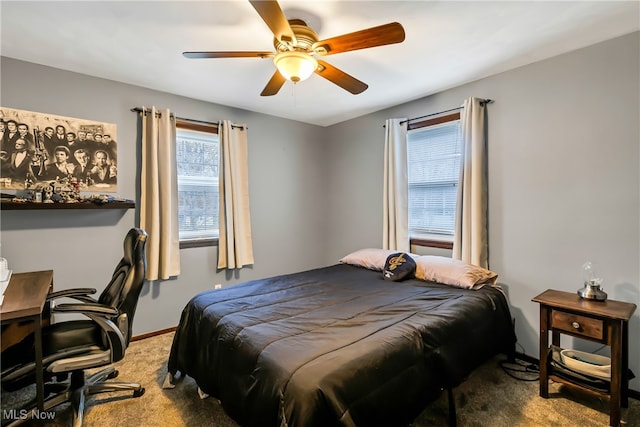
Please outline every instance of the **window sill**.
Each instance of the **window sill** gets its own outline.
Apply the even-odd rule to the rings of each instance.
[[[410,237],[410,244],[412,245],[426,247],[444,249],[453,249],[453,242],[450,240],[446,240],[440,237],[422,236]]]
[[[180,249],[190,248],[203,247],[214,246],[218,246],[218,238],[209,238],[211,239],[206,239],[188,240],[180,241]]]

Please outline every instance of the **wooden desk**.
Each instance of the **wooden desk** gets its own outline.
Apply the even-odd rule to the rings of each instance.
[[[613,300],[597,301],[584,299],[574,293],[552,290],[547,290],[531,300],[540,304],[540,397],[548,398],[548,379],[579,388],[590,394],[608,399],[610,406],[610,426],[618,427],[620,423],[621,406],[628,407],[628,322],[636,308],[635,304]],[[584,386],[575,381],[556,375],[550,365],[549,354],[549,332],[551,332],[553,345],[560,346],[560,334],[565,334],[587,340],[602,343],[611,347],[611,375],[609,392],[601,392]]]
[[[0,308],[0,320],[2,325],[10,324],[16,322],[29,321],[33,323],[35,336],[36,390],[37,405],[40,410],[44,410],[44,380],[42,360],[43,356],[42,341],[42,315],[45,309],[46,298],[53,286],[53,270],[12,274],[9,284],[5,292],[3,302]]]

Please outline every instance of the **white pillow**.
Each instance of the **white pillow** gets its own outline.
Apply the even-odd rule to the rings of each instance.
[[[339,262],[363,267],[369,269],[379,271],[383,270],[387,259],[390,254],[402,252],[398,250],[393,250],[374,248],[364,248],[351,253],[342,258]],[[414,259],[416,255],[410,254],[409,253]]]
[[[416,261],[416,268],[415,277],[421,280],[432,281],[458,287],[470,289],[478,289],[487,284],[495,284],[498,276],[495,272],[454,259],[440,256],[420,256],[413,259]]]

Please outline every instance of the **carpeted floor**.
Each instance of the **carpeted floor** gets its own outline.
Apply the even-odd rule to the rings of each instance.
[[[166,363],[173,335],[170,333],[131,343],[124,360],[116,364],[120,373],[119,380],[140,382],[147,390],[141,398],[121,397],[117,395],[105,394],[91,397],[87,406],[84,426],[124,426],[199,426],[236,427],[236,423],[225,414],[220,404],[213,398],[200,399],[195,382],[187,377],[178,382],[174,389],[161,389],[166,373]],[[550,387],[551,396],[548,400],[538,397],[538,381],[519,381],[508,375],[499,365],[502,356],[489,361],[474,372],[467,381],[454,390],[459,427],[571,426],[590,427],[609,426],[608,403],[599,399],[579,393],[575,390],[552,383]],[[428,405],[411,426],[417,427],[446,426],[448,414],[447,396],[444,392],[439,399]],[[2,394],[3,421],[8,409],[16,407],[34,396],[34,388],[30,387],[19,392]],[[61,405],[52,415],[55,419],[49,422],[30,422],[25,425],[60,426],[69,426],[72,415],[70,405]],[[624,426],[640,427],[640,402],[630,398],[630,407],[622,410]],[[536,379],[536,373],[521,373],[520,378]]]

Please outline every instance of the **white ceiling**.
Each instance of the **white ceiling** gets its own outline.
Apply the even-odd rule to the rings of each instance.
[[[2,1],[0,5],[1,25],[1,52],[4,56],[189,97],[323,126],[329,125],[425,96],[478,79],[632,32],[640,30],[640,2],[587,1],[579,2],[555,1],[544,2],[534,1],[279,1],[288,18],[300,18],[307,21],[323,39],[395,21],[405,26],[406,39],[403,43],[327,56],[323,59],[368,84],[369,88],[361,95],[353,95],[317,75],[296,85],[287,82],[276,96],[264,97],[258,96],[275,70],[272,60],[255,58],[209,59],[185,59],[182,51],[244,50],[255,51],[273,51],[273,35],[248,1]]]

